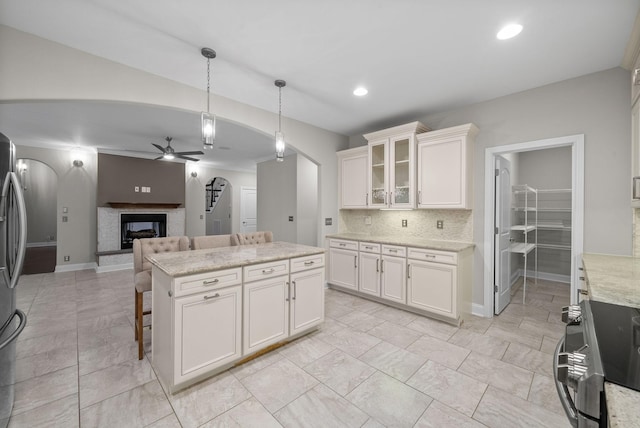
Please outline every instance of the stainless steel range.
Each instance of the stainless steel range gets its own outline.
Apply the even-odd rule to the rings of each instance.
[[[567,323],[565,336],[559,341],[554,358],[554,372],[556,387],[565,411],[574,427],[607,427],[607,412],[604,385],[605,381],[640,391],[640,309],[594,301],[583,300],[579,305],[573,305],[563,309],[563,320]]]

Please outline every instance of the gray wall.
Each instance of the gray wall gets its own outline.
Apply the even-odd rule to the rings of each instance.
[[[18,172],[23,188],[27,214],[27,244],[44,244],[50,242],[55,242],[57,233],[56,217],[57,203],[57,176],[54,170],[43,162],[27,159],[18,159]],[[26,166],[25,172],[20,172],[20,164]]]
[[[257,230],[271,230],[274,235],[274,240],[292,242],[297,242],[297,181],[296,177],[297,163],[297,155],[285,156],[284,161],[280,162],[273,160],[262,162],[257,165]],[[289,216],[293,216],[293,221],[289,221]]]
[[[519,154],[519,169],[516,176],[516,184],[527,184],[537,189],[546,189],[571,188],[571,170],[572,166],[571,147],[564,147],[524,152]]]
[[[490,259],[484,256],[484,158],[485,148],[576,134],[585,134],[585,156],[584,251],[591,252],[630,255],[632,242],[632,218],[630,206],[631,137],[629,72],[620,67],[583,76],[454,110],[416,118],[435,130],[472,122],[479,127],[474,157],[474,194],[473,233],[475,246],[473,285],[474,304],[483,304],[483,269]],[[353,147],[366,143],[361,136],[352,136],[349,145]]]

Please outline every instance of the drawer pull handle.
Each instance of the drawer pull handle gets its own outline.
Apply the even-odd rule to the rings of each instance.
[[[396,249],[388,249],[389,252],[397,253],[399,251]]]
[[[365,249],[371,250],[374,248],[371,246],[365,246]]]
[[[434,259],[437,257],[435,255],[425,254],[426,259],[427,258]]]
[[[582,281],[586,280],[585,279],[585,278],[586,277],[582,276],[578,278]]]
[[[269,268],[271,269],[263,269],[262,272],[264,274],[270,274],[276,271],[275,270],[274,268]]]
[[[214,294],[216,295],[210,296],[206,296],[205,294],[204,299],[204,300],[208,300],[213,299],[221,296],[220,295],[219,293]]]
[[[589,292],[588,294],[588,290],[583,289],[579,289],[579,294],[583,295],[587,295],[588,297]]]
[[[306,266],[310,266],[314,264],[314,261],[306,261],[308,262],[304,262],[305,267]]]
[[[342,247],[346,247],[346,244],[344,243],[340,243],[338,244]]]
[[[218,280],[217,278],[213,280],[209,280],[203,281],[203,285],[208,286],[206,285],[211,285],[215,284],[219,282],[219,278]]]

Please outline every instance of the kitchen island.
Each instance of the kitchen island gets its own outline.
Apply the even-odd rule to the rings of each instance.
[[[171,393],[225,370],[242,361],[307,333],[324,321],[324,249],[284,242],[271,243],[179,252],[155,254],[147,257],[152,266],[152,362],[160,380]]]
[[[582,254],[583,266],[589,299],[613,304],[640,308],[640,259],[634,257],[596,254]],[[605,393],[607,401],[609,424],[610,428],[619,428],[640,427],[640,392],[609,382],[605,382]]]

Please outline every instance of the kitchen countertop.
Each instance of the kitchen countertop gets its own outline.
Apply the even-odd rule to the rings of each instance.
[[[582,258],[587,280],[587,285],[589,293],[589,299],[614,304],[640,308],[640,259],[633,257],[597,254],[583,254]],[[606,396],[609,422],[611,428],[619,428],[640,427],[640,392],[611,383],[605,381],[605,392]]]
[[[454,241],[431,240],[418,237],[374,236],[366,234],[350,233],[340,233],[325,236],[328,238],[341,239],[366,242],[370,242],[384,244],[405,246],[446,251],[460,252],[475,246],[473,243]]]
[[[597,254],[583,254],[582,258],[585,271],[587,275],[587,283],[590,299],[618,305],[628,306],[640,308],[640,259],[627,256],[621,256]]]
[[[245,245],[166,253],[159,253],[147,256],[147,260],[171,277],[177,277],[225,269],[266,262],[317,254],[324,253],[324,248],[303,245],[286,242],[274,242],[265,244]]]

